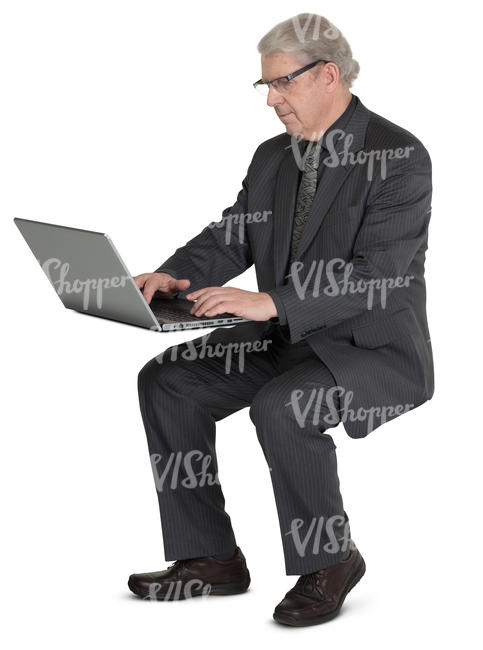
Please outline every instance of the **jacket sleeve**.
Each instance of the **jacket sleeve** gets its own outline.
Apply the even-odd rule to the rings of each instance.
[[[278,323],[281,325],[287,325],[287,318],[285,309],[284,304],[281,300],[277,294],[275,290],[272,289],[267,291],[267,292],[271,297],[274,302],[277,312]]]
[[[222,218],[217,222],[211,222],[196,236],[190,240],[183,246],[176,249],[175,253],[161,264],[154,272],[164,272],[169,273],[177,279],[188,278],[191,282],[190,287],[184,291],[179,293],[180,297],[197,289],[209,286],[221,286],[231,279],[241,274],[253,264],[248,233],[243,215],[247,213],[248,201],[248,184],[250,165],[239,192],[235,204],[222,210]]]
[[[311,273],[299,273],[304,282],[276,287],[270,291],[271,295],[275,293],[284,306],[290,334],[290,340],[294,343],[317,331],[325,329],[361,314],[368,309],[368,293],[371,289],[372,307],[385,299],[404,275],[417,252],[426,241],[431,209],[432,182],[431,177],[431,160],[425,148],[420,143],[406,159],[391,158],[392,165],[388,165],[386,178],[375,177],[369,195],[365,213],[353,247],[353,255],[348,264],[340,259],[329,273],[325,265],[325,274]],[[367,290],[347,291],[340,290],[346,284],[348,271],[351,285]]]
[[[177,272],[175,270],[163,267],[159,267],[159,268],[154,271],[157,272],[162,272],[166,273],[170,275],[174,278],[179,280]]]

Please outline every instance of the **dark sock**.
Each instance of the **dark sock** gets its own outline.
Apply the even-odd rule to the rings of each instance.
[[[226,553],[222,554],[219,554],[213,555],[214,558],[221,561],[226,561],[231,559],[235,556],[236,549],[235,549],[231,552]]]

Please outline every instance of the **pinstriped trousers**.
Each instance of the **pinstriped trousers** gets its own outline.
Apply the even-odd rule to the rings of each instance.
[[[304,340],[292,345],[278,324],[273,324],[256,349],[234,352],[227,364],[227,350],[210,354],[189,342],[169,348],[146,364],[138,374],[139,401],[158,496],[166,561],[230,552],[237,544],[219,480],[215,446],[216,422],[245,407],[250,407],[250,416],[270,470],[278,516],[287,575],[301,575],[331,566],[348,556],[350,540],[349,520],[343,506],[337,471],[336,446],[326,429],[337,424],[336,417],[321,417],[329,411],[326,392],[336,385],[333,376]]]

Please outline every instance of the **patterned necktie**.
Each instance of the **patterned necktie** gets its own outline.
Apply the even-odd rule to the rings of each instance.
[[[321,142],[309,141],[304,156],[304,168],[298,191],[295,210],[295,214],[292,233],[290,257],[288,262],[289,268],[295,258],[297,250],[308,215],[315,195],[317,183],[317,171],[319,163],[321,147]]]

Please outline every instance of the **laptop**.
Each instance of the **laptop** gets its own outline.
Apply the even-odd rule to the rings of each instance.
[[[14,217],[15,223],[65,307],[83,313],[158,331],[170,331],[225,326],[250,321],[225,312],[214,317],[198,317],[188,313],[195,302],[179,298],[153,298],[149,304],[126,267],[109,236],[104,233]]]

